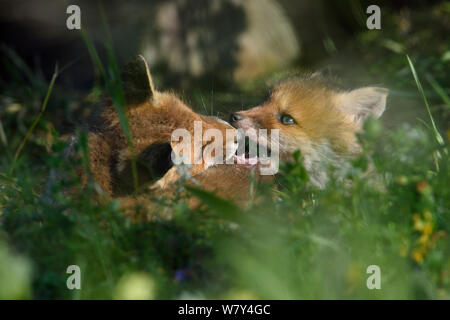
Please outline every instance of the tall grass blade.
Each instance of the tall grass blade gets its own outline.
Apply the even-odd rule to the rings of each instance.
[[[431,123],[434,135],[436,140],[441,146],[444,145],[444,141],[437,128],[433,117],[431,113],[427,98],[426,97],[422,86],[414,66],[409,56],[407,55],[406,55],[410,68],[416,83],[418,90],[422,97],[428,113]]]
[[[18,148],[15,153],[12,165],[10,169],[10,175],[13,171],[16,163],[21,151],[26,143],[30,137],[34,129],[38,123],[45,111],[52,91],[54,86],[54,84],[58,75],[58,65],[56,65],[55,70],[52,77],[45,97],[39,113],[26,133],[26,134]]]
[[[120,75],[111,45],[105,42],[105,47],[107,48],[108,56],[108,64],[113,67],[108,69],[109,73],[108,73],[103,65],[96,49],[92,41],[86,32],[82,28],[81,33],[82,38],[86,45],[95,65],[98,67],[102,76],[106,87],[111,97],[115,111],[116,111],[119,119],[119,122],[125,135],[131,155],[131,161],[133,181],[133,186],[136,193],[138,189],[138,179],[135,155],[134,154],[134,149],[131,132],[129,125],[128,120],[124,111],[125,101]]]

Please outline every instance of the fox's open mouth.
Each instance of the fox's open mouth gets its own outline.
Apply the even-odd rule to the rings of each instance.
[[[245,137],[245,141],[244,146],[239,146],[234,156],[234,163],[243,165],[248,167],[252,167],[261,164],[261,159],[266,159],[270,158],[271,154],[271,150],[267,145],[263,145],[254,141],[247,137]],[[253,148],[251,148],[251,144],[253,144]],[[264,150],[267,152],[262,152]]]

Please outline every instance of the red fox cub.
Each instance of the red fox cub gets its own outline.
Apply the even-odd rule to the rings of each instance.
[[[252,169],[235,163],[235,153],[237,149],[237,130],[226,122],[217,118],[197,114],[172,93],[156,91],[146,61],[140,56],[124,68],[122,78],[126,104],[124,111],[127,118],[131,134],[138,176],[140,195],[134,195],[132,168],[132,155],[117,114],[111,103],[107,103],[88,124],[88,142],[89,170],[93,179],[107,197],[119,199],[128,214],[132,214],[137,204],[151,209],[153,205],[149,202],[149,195],[171,194],[174,190],[172,185],[179,177],[180,166],[174,163],[174,153],[185,158],[192,165],[187,167],[187,175],[192,178],[188,183],[198,183],[207,191],[214,192],[221,197],[243,203],[248,201],[250,188]],[[174,132],[181,130],[191,136],[195,136],[199,125],[205,134],[200,138],[199,153],[192,150],[195,143],[187,143],[187,149],[179,148],[185,138],[174,139]],[[74,136],[66,156],[72,155],[77,140]],[[83,185],[87,180],[87,176],[82,173]],[[194,206],[199,203],[194,199],[189,203]],[[217,153],[213,145],[223,151]],[[210,131],[219,135],[206,135]],[[259,178],[257,171],[253,176]],[[217,136],[224,137],[221,141]],[[208,148],[213,150],[208,153]]]
[[[361,130],[364,120],[369,116],[380,117],[385,109],[387,94],[387,89],[375,87],[365,87],[349,91],[341,91],[328,85],[320,75],[315,74],[308,77],[291,77],[274,86],[270,93],[268,100],[256,107],[230,115],[230,124],[246,132],[250,129],[267,129],[268,137],[273,129],[278,129],[279,139],[275,140],[258,138],[258,143],[265,146],[269,149],[277,148],[281,161],[289,160],[296,150],[300,150],[303,157],[304,165],[309,174],[311,182],[317,186],[323,188],[328,180],[325,169],[327,165],[343,166],[346,158],[356,155],[361,151],[355,134]]]
[[[195,121],[205,132],[209,129],[219,130],[224,138],[222,144],[224,161],[234,156],[237,146],[237,140],[234,134],[236,130],[226,122],[216,118],[197,114],[172,93],[156,91],[147,64],[141,56],[125,67],[122,76],[125,97],[127,104],[124,111],[128,121],[133,144],[134,156],[136,160],[139,185],[146,184],[156,181],[155,187],[164,188],[178,178],[177,169],[172,160],[172,149],[181,142],[171,141],[172,133],[177,129],[182,129],[193,133]],[[112,196],[120,196],[131,192],[133,180],[131,166],[132,155],[117,114],[112,105],[108,104],[100,113],[88,134],[89,162],[89,168],[93,177],[107,195]],[[193,157],[198,155],[193,151],[189,160],[192,165],[188,173],[193,176],[215,164],[213,160],[214,152],[201,158],[194,161]],[[199,150],[205,150],[214,140],[200,139]],[[227,135],[226,129],[233,133]]]

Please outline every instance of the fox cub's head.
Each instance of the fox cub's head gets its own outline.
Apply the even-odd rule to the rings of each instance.
[[[323,186],[325,178],[319,165],[326,160],[333,161],[357,154],[360,150],[355,133],[361,130],[364,121],[368,116],[380,117],[385,109],[387,93],[387,89],[375,87],[366,87],[349,91],[342,91],[327,85],[320,76],[315,75],[307,78],[294,77],[286,79],[273,87],[267,101],[256,107],[230,115],[230,121],[232,125],[245,131],[251,128],[256,129],[268,129],[268,137],[271,129],[279,129],[279,153],[282,160],[289,160],[295,150],[300,150],[305,162],[305,167],[310,173],[310,179],[318,185]],[[266,144],[270,148],[270,138],[263,141],[259,139],[258,144]]]

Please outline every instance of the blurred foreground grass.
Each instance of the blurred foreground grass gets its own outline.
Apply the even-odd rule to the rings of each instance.
[[[354,162],[347,174],[350,185],[333,180],[326,190],[312,190],[298,156],[294,163],[283,167],[277,181],[280,188],[275,197],[269,185],[258,190],[265,199],[244,211],[225,206],[209,194],[197,193],[209,206],[204,210],[190,211],[183,200],[170,205],[174,214],[171,220],[162,219],[148,223],[132,223],[120,211],[116,201],[101,205],[92,200],[90,187],[70,198],[62,193],[63,185],[55,185],[51,191],[55,203],[48,203],[40,196],[45,182],[45,170],[40,171],[25,161],[18,162],[14,177],[2,174],[1,206],[0,287],[1,298],[281,298],[289,299],[322,298],[397,298],[402,299],[433,298],[449,298],[450,283],[449,200],[450,161],[447,154],[448,142],[443,146],[433,142],[433,135],[426,130],[410,127],[383,134],[378,121],[367,123],[367,133],[362,138],[366,153]],[[82,290],[69,291],[66,286],[66,267],[73,264],[80,265],[82,276]],[[366,285],[368,265],[378,265],[381,269],[381,290],[369,290]],[[57,156],[45,156],[47,164],[54,167],[68,166]],[[372,160],[374,168],[372,175],[379,177],[376,183],[362,174]],[[434,152],[439,152],[437,171]]]

